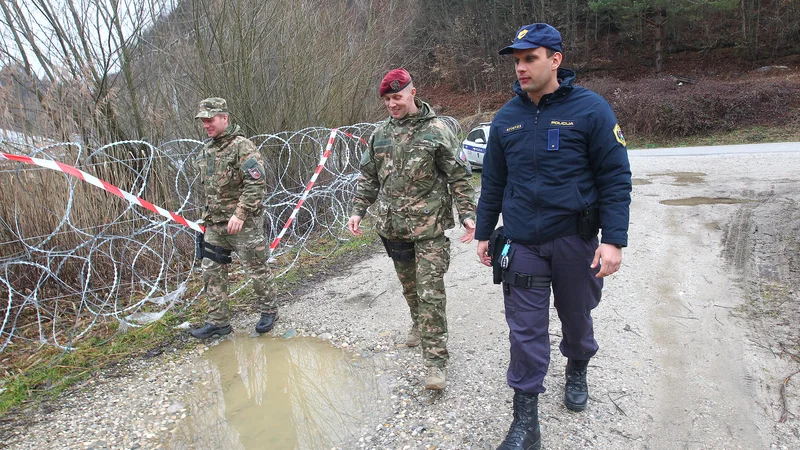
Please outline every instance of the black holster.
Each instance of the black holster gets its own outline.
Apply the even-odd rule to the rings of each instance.
[[[414,241],[398,241],[390,240],[381,236],[380,237],[387,252],[387,255],[395,261],[411,261],[415,260]]]
[[[232,260],[231,256],[232,250],[224,248],[220,246],[214,246],[204,241],[204,233],[197,233],[196,238],[196,258],[199,259],[207,258],[215,262],[222,264],[230,264]]]
[[[578,214],[577,227],[578,234],[584,239],[590,239],[595,237],[599,234],[600,226],[599,208],[592,207]]]
[[[500,263],[500,255],[505,242],[505,237],[503,233],[503,225],[494,230],[490,237],[488,244],[488,253],[491,258],[492,269],[493,273],[493,284],[501,284],[502,280],[502,274],[503,270]]]
[[[202,260],[203,256],[204,233],[200,232],[197,232],[195,237],[196,245],[196,259],[201,260]]]

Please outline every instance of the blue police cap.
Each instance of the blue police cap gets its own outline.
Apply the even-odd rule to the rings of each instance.
[[[520,28],[516,34],[513,43],[498,52],[502,55],[509,54],[518,49],[529,49],[543,47],[560,52],[562,51],[562,40],[560,32],[550,25],[543,23],[534,23]]]

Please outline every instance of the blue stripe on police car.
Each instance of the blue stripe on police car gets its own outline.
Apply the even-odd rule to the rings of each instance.
[[[485,153],[486,149],[481,147],[474,146],[466,144],[463,144],[463,149],[473,151],[479,153]]]

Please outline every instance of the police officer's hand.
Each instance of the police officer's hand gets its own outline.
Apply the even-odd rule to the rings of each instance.
[[[473,241],[475,232],[475,224],[474,220],[470,219],[465,219],[463,224],[466,229],[465,234],[461,238],[461,243],[469,243]]]
[[[489,241],[485,240],[486,241],[478,241],[477,252],[480,262],[486,266],[491,267],[491,258],[488,253],[488,249]]]
[[[357,215],[352,215],[348,221],[348,230],[355,236],[359,236],[363,234],[363,230],[359,228],[362,217]]]
[[[241,231],[244,221],[240,219],[234,214],[229,220],[227,227],[227,234],[234,235]]]
[[[622,250],[611,244],[600,244],[595,253],[595,255],[590,267],[593,268],[597,267],[598,263],[602,261],[601,270],[596,274],[596,278],[602,278],[612,274],[619,270],[621,264],[622,254]]]

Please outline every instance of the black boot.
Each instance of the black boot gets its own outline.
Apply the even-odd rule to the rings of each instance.
[[[264,333],[268,332],[273,328],[278,317],[277,310],[272,312],[262,312],[259,322],[257,324],[255,329],[257,333]]]
[[[506,437],[497,450],[540,450],[541,446],[541,441],[540,428],[538,420],[538,394],[528,394],[515,392],[513,399],[513,407],[514,419]]]
[[[574,411],[582,411],[586,408],[588,400],[588,387],[586,379],[589,360],[580,360],[568,359],[566,370],[566,379],[564,399],[564,403],[567,408]]]
[[[196,328],[191,330],[190,333],[193,337],[200,339],[205,339],[210,338],[215,336],[219,337],[232,333],[232,328],[230,324],[223,326],[217,326],[209,323],[205,323],[202,327]]]

